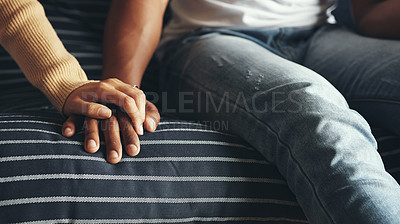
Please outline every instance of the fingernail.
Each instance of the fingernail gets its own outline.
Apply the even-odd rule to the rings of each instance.
[[[109,153],[109,159],[118,159],[119,156],[117,152],[113,150],[112,149]]]
[[[143,125],[139,125],[138,128],[138,133],[139,135],[143,135],[144,134]]]
[[[96,142],[92,139],[90,139],[87,143],[87,145],[88,149],[92,149],[96,147],[97,146]]]
[[[138,153],[138,148],[135,146],[137,145],[131,144],[127,146],[127,151],[129,152],[128,154],[132,156],[137,155]]]
[[[67,128],[64,129],[64,135],[71,135],[72,133],[72,129],[67,127]]]
[[[98,116],[104,117],[108,117],[107,118],[111,116],[111,111],[109,109],[101,108],[98,110]]]
[[[156,128],[156,122],[152,119],[150,119],[150,128],[154,131]]]

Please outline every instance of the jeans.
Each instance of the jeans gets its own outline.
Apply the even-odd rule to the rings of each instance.
[[[377,146],[368,124],[360,114],[350,108],[345,98],[336,88],[342,91],[359,109],[364,108],[365,116],[380,117],[380,112],[385,109],[380,103],[395,102],[399,87],[395,88],[399,81],[387,81],[394,79],[396,68],[391,68],[398,50],[393,53],[381,49],[382,44],[392,50],[395,44],[399,49],[399,43],[395,41],[386,41],[360,37],[338,26],[325,25],[318,29],[304,29],[284,28],[265,30],[253,30],[201,29],[188,34],[164,48],[164,56],[161,60],[162,70],[161,81],[162,89],[168,93],[168,104],[173,101],[173,106],[182,117],[199,120],[222,121],[227,123],[230,131],[244,139],[263,155],[267,160],[275,164],[296,196],[299,203],[311,223],[323,224],[328,223],[375,223],[400,224],[400,186],[386,171],[377,150]],[[370,102],[377,103],[376,110],[370,110],[367,106]],[[383,97],[384,101],[374,101]],[[377,122],[385,118],[376,118]],[[379,66],[389,66],[384,69]]]

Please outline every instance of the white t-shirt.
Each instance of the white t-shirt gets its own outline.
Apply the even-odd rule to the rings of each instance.
[[[164,30],[163,38],[161,44],[176,38],[189,31],[203,27],[220,27],[238,29],[269,28],[288,27],[309,27],[318,25],[324,22],[328,17],[327,12],[329,8],[333,6],[336,0],[172,0],[170,4],[172,15],[172,19]]]

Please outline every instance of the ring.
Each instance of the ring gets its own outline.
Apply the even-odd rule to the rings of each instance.
[[[138,86],[136,85],[131,86],[134,88],[138,88]]]

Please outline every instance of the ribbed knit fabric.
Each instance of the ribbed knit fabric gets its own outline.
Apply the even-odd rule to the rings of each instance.
[[[37,0],[0,0],[0,43],[9,53],[17,63],[29,81],[43,92],[57,109],[61,111],[68,96],[73,90],[89,82],[96,82],[88,80],[86,75],[76,59],[70,54],[67,51],[58,37],[52,26],[46,17],[43,7]]]

